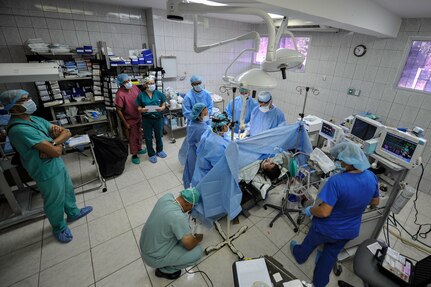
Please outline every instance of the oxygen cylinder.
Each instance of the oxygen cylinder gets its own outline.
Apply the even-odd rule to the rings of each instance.
[[[403,189],[400,192],[391,207],[391,211],[395,214],[398,214],[403,208],[407,203],[412,196],[416,193],[416,189],[413,187],[407,184],[405,184]]]

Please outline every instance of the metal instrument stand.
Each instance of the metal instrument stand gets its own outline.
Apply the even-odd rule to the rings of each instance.
[[[223,241],[214,246],[210,246],[208,247],[204,250],[207,255],[212,251],[216,251],[227,245],[233,253],[237,255],[240,260],[244,259],[244,256],[241,251],[240,251],[233,245],[232,241],[236,239],[242,234],[246,232],[248,228],[248,226],[244,226],[239,229],[236,233],[230,236],[230,220],[228,216],[227,219],[227,234],[225,234],[221,226],[217,220],[215,224],[216,229],[220,235],[222,237]]]
[[[269,227],[273,228],[273,223],[280,217],[284,215],[286,216],[293,225],[294,227],[294,232],[298,232],[299,228],[297,224],[298,223],[299,225],[301,221],[299,217],[298,216],[297,222],[295,222],[289,213],[292,212],[299,213],[299,215],[302,211],[298,209],[291,209],[287,207],[288,201],[286,198],[282,198],[282,201],[281,206],[277,206],[272,204],[266,204],[263,206],[265,210],[269,207],[279,210],[278,214],[273,218],[269,225]]]
[[[243,260],[244,256],[232,243],[232,241],[238,238],[242,234],[246,232],[249,226],[244,226],[239,229],[235,234],[231,235],[230,234],[231,222],[228,215],[226,219],[227,221],[227,234],[224,233],[222,228],[218,221],[215,222],[215,226],[218,232],[223,239],[223,241],[218,244],[214,246],[210,246],[205,249],[205,253],[208,254],[213,251],[216,251],[227,245],[233,253],[237,255],[239,259]],[[233,91],[232,114],[232,122],[234,122],[235,108],[235,94],[236,88],[234,88]],[[234,127],[231,127],[231,140],[234,141]]]

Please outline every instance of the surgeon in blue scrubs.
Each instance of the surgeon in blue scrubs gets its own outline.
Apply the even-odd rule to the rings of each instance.
[[[196,154],[197,146],[200,141],[202,134],[206,131],[210,129],[209,125],[207,123],[209,120],[208,110],[204,103],[198,103],[193,106],[192,116],[191,114],[192,122],[187,128],[187,135],[185,141],[189,148],[188,148],[186,161],[183,173],[183,182],[184,188],[189,188],[191,183],[192,178],[195,168],[196,158]]]
[[[191,124],[192,118],[193,106],[197,103],[201,103],[205,104],[211,117],[212,113],[213,103],[211,96],[202,86],[202,77],[194,75],[190,79],[190,83],[192,87],[186,94],[183,101],[182,108],[183,115],[187,118],[188,124]]]
[[[262,132],[279,126],[285,123],[285,117],[283,112],[272,103],[272,94],[268,91],[261,91],[258,96],[258,100],[259,106],[254,109],[251,114],[249,126],[249,130],[240,136],[242,138],[247,135],[252,136],[256,135]]]
[[[62,144],[70,138],[71,133],[62,127],[52,124],[44,119],[36,116],[31,115],[38,109],[35,103],[30,97],[28,92],[24,90],[10,90],[0,93],[0,104],[12,115],[8,124],[8,136],[12,145],[18,153],[22,164],[32,179],[36,182],[37,186],[43,197],[44,209],[46,215],[53,229],[54,236],[59,242],[66,243],[72,241],[73,237],[72,233],[67,224],[63,214],[67,214],[67,222],[72,222],[85,216],[93,210],[90,205],[80,209],[77,207],[73,184],[63,161],[61,158],[62,152]]]
[[[195,187],[218,162],[224,155],[225,150],[231,139],[225,134],[228,132],[228,127],[230,122],[225,112],[217,115],[212,118],[211,126],[213,130],[207,130],[202,136],[197,148],[196,155],[196,163],[194,173],[192,179],[192,186]]]
[[[235,108],[234,112],[235,112],[234,116],[235,126],[234,133],[238,133],[240,129],[240,119],[242,110],[243,100],[244,98],[246,102],[244,114],[244,125],[248,124],[250,120],[251,114],[254,108],[258,106],[258,104],[256,100],[250,97],[249,89],[239,88],[240,95],[235,98]],[[234,101],[230,100],[226,109],[226,112],[230,120],[232,120],[233,110],[233,102]],[[242,128],[245,129],[245,127]]]
[[[337,259],[338,254],[349,240],[356,238],[359,234],[362,215],[367,206],[376,207],[379,203],[378,180],[372,171],[367,170],[370,166],[367,158],[358,145],[348,142],[343,142],[333,147],[330,152],[337,160],[336,165],[344,172],[331,176],[317,197],[320,204],[307,207],[305,211],[307,216],[312,217],[312,224],[308,233],[301,245],[292,239],[290,245],[294,257],[299,264],[305,263],[310,255],[319,245],[323,245],[323,251],[316,256],[316,263],[313,276],[313,286],[322,287],[328,285],[330,273]]]

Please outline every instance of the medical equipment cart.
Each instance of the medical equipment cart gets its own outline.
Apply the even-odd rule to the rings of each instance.
[[[182,107],[178,107],[174,108],[170,107],[167,103],[165,111],[163,112],[164,122],[164,127],[165,127],[169,130],[170,136],[170,142],[175,144],[176,140],[174,136],[174,132],[186,129],[187,125],[186,122],[186,118],[183,116],[182,111]]]

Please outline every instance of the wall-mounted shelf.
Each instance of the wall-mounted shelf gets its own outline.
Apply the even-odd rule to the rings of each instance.
[[[86,126],[93,125],[97,124],[106,123],[109,121],[107,120],[99,120],[101,121],[97,121],[86,123],[77,124],[69,125],[65,125],[62,127],[67,128],[73,128]]]
[[[89,101],[73,102],[65,103],[60,105],[54,106],[51,108],[60,107],[74,106],[81,105],[88,105],[93,104],[104,103],[104,100],[99,100],[101,101]]]
[[[61,78],[57,81],[68,81],[83,80],[92,80],[92,77],[71,77],[69,78]]]

